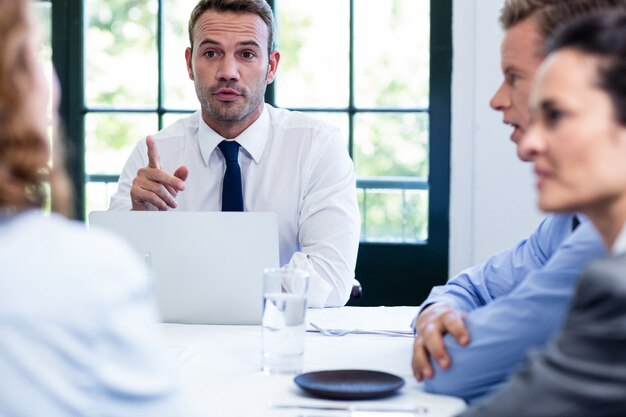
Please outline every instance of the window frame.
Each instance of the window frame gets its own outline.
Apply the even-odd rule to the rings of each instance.
[[[426,298],[433,286],[445,284],[448,275],[450,164],[452,50],[452,0],[430,0],[431,21],[430,46],[429,149],[429,173],[428,182],[429,198],[428,221],[428,240],[423,244],[389,244],[362,242],[360,246],[356,269],[356,278],[363,284],[363,298],[350,300],[349,305],[371,306],[382,305],[417,305]]]

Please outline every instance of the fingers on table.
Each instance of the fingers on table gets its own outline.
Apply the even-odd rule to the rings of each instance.
[[[433,371],[429,359],[429,355],[424,344],[424,338],[418,335],[415,339],[414,344],[414,349],[413,353],[412,366],[414,375],[418,381],[422,381],[424,379],[428,379],[432,377]]]
[[[431,358],[444,370],[449,368],[451,364],[451,360],[446,348],[443,337],[446,333],[450,333],[457,341],[461,345],[468,345],[470,338],[464,320],[466,313],[452,309],[448,309],[424,318],[418,327],[418,334],[415,340],[413,358],[412,364],[415,377],[419,380],[431,378],[434,374],[434,370],[430,362]]]
[[[467,330],[464,319],[466,315],[466,313],[458,311],[451,311],[443,315],[442,319],[444,330],[452,334],[452,335],[457,341],[461,345],[467,345],[470,340],[469,332]]]

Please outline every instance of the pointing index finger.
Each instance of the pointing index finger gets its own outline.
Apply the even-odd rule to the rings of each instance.
[[[160,156],[156,144],[154,140],[151,136],[147,136],[146,139],[147,150],[148,160],[148,167],[152,168],[161,169],[160,160]]]

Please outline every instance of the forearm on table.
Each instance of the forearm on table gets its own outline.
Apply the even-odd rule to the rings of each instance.
[[[450,336],[446,336],[444,340],[446,349],[451,359],[451,365],[449,369],[443,371],[436,362],[431,360],[431,365],[434,370],[434,376],[424,381],[425,391],[433,393],[461,397],[467,401],[471,401],[491,391],[504,380],[505,374],[502,370],[505,366],[497,357],[497,352],[493,350],[472,346],[473,340],[467,347],[461,347]]]
[[[444,285],[433,287],[427,299],[422,302],[418,315],[430,305],[437,303],[444,303],[449,305],[455,309],[469,312],[485,304],[485,301],[481,295],[481,293],[472,282],[470,274],[464,272],[449,281]]]
[[[347,164],[343,169],[337,170],[332,178],[326,177],[322,183],[317,183],[304,199],[300,212],[298,235],[300,251],[294,255],[291,262],[307,265],[313,278],[319,281],[320,298],[324,287],[328,289],[325,299],[309,298],[313,307],[333,306],[343,306],[347,301],[351,291],[360,237],[360,218],[356,200],[355,179],[351,165]]]
[[[346,237],[342,239],[334,239],[330,238],[304,247],[293,255],[289,263],[290,266],[307,270],[310,275],[310,307],[332,307],[343,306],[348,300],[352,289],[358,244],[358,239]]]
[[[559,293],[547,306],[541,304],[546,301],[546,297],[539,297],[529,300],[522,298],[510,300],[502,300],[473,312],[466,318],[466,325],[472,341],[465,347],[461,346],[449,335],[444,336],[444,342],[451,359],[451,367],[447,370],[442,370],[433,363],[435,370],[434,378],[425,382],[425,389],[430,392],[459,396],[470,401],[486,394],[501,384],[513,370],[517,369],[532,348],[544,345],[554,333],[562,321],[565,308],[560,306],[566,297]]]
[[[595,374],[589,381],[584,379],[590,375],[589,370],[594,368],[576,369],[576,363],[569,360],[563,361],[550,353],[555,353],[553,344],[551,348],[532,353],[518,372],[515,373],[505,385],[490,397],[464,412],[460,417],[484,417],[513,415],[523,417],[527,416],[550,415],[585,416],[593,415],[596,405],[602,403],[606,409],[616,404],[623,411],[623,395],[618,391],[612,390],[610,379]],[[592,405],[591,409],[586,409],[587,405]],[[596,389],[589,390],[593,385]],[[564,384],[564,380],[571,383]],[[604,383],[608,386],[600,387]]]
[[[559,251],[540,269],[531,273],[519,287],[507,297],[502,298],[469,314],[466,323],[472,341],[466,348],[460,347],[447,335],[445,339],[446,347],[451,355],[452,365],[448,371],[437,371],[433,380],[427,382],[426,388],[434,392],[455,394],[468,398],[483,394],[491,389],[491,385],[501,382],[515,369],[519,366],[533,347],[544,346],[562,324],[580,273],[588,262],[605,254],[605,250],[597,233],[589,223],[579,227],[575,233],[562,244]]]

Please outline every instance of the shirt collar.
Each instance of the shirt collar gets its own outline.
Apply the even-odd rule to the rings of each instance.
[[[238,142],[242,148],[246,151],[255,162],[259,163],[263,155],[264,150],[271,133],[271,122],[269,112],[266,105],[264,105],[262,113],[255,122],[251,125],[237,137],[232,139]],[[199,143],[202,156],[205,163],[208,163],[210,156],[220,142],[226,140],[206,124],[203,119],[200,111],[199,114]]]
[[[612,248],[611,247],[611,252],[616,255],[626,253],[626,223],[622,228],[622,229]]]

